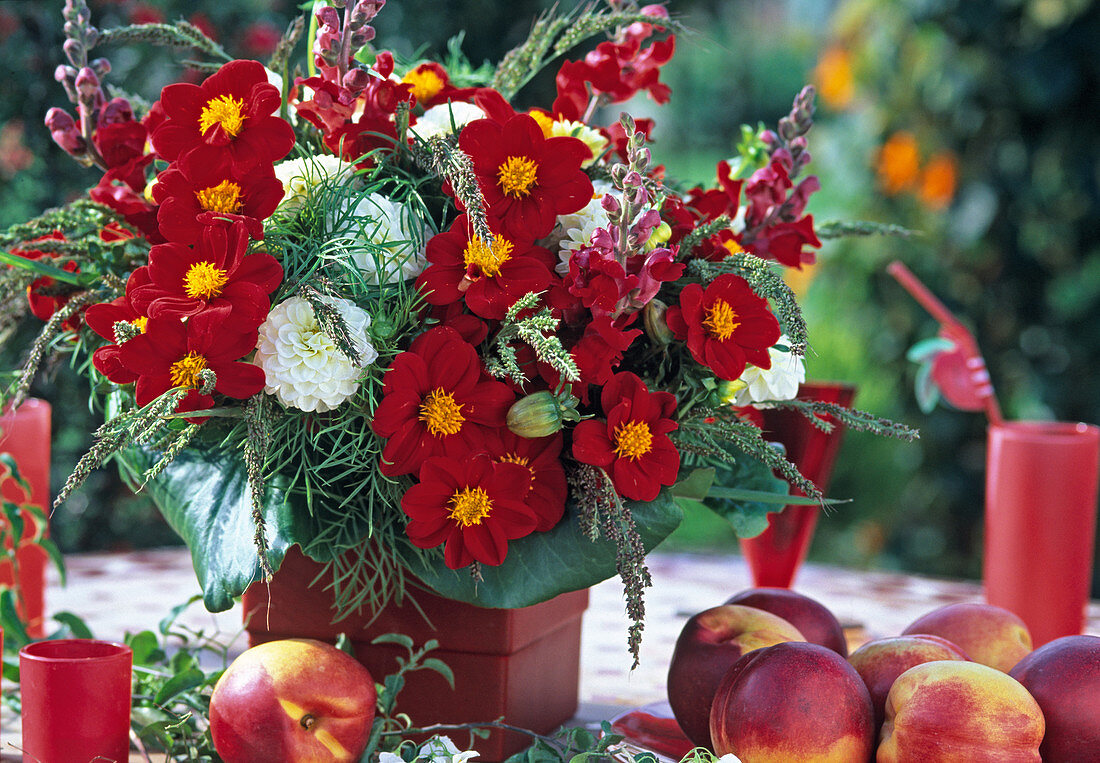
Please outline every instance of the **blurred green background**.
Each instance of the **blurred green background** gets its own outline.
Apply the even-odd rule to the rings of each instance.
[[[810,147],[823,187],[808,207],[817,220],[860,219],[890,222],[920,231],[913,239],[853,239],[825,244],[817,264],[797,279],[811,331],[810,377],[851,381],[859,386],[856,406],[921,428],[921,441],[906,445],[866,435],[846,436],[829,493],[851,500],[820,521],[810,558],[847,565],[976,578],[980,575],[985,439],[985,417],[941,406],[926,415],[917,408],[912,388],[916,368],[904,358],[910,345],[935,335],[937,326],[884,271],[890,260],[901,259],[975,330],[1007,417],[1100,422],[1100,320],[1100,56],[1100,7],[1087,0],[838,0],[681,0],[670,7],[694,32],[677,39],[677,55],[661,74],[673,89],[672,102],[662,108],[642,98],[626,107],[634,114],[658,120],[654,156],[673,176],[710,184],[717,160],[731,154],[741,122],[775,124],[803,83],[815,82],[821,95]],[[0,3],[0,224],[9,225],[79,193],[97,179],[55,149],[41,122],[48,106],[68,104],[51,71],[61,60],[61,1]],[[472,61],[495,60],[526,36],[531,18],[551,1],[391,1],[376,20],[378,45],[406,55],[441,53],[447,39],[465,29],[463,48]],[[232,54],[264,59],[295,11],[293,2],[93,2],[94,22],[103,28],[131,21],[188,18],[214,34]],[[56,539],[66,550],[139,547],[171,542],[172,534],[149,504],[128,494],[106,470],[53,516]],[[86,447],[95,421],[71,402],[82,399],[77,382],[61,367],[40,379],[36,393],[69,403],[55,424],[55,490]],[[103,50],[115,66],[109,81],[148,98],[180,74],[176,63],[156,50]],[[674,548],[736,550],[734,536],[721,522],[695,516],[670,542]],[[521,104],[547,103],[552,96],[552,70],[522,91]]]

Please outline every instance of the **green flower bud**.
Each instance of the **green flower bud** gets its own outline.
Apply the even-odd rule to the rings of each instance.
[[[663,346],[672,342],[675,337],[665,320],[665,316],[668,306],[659,299],[654,298],[643,308],[643,324],[647,335],[656,343]]]
[[[536,438],[550,435],[562,429],[563,413],[563,406],[551,391],[540,391],[521,398],[512,405],[507,414],[506,425],[513,433],[526,438]]]

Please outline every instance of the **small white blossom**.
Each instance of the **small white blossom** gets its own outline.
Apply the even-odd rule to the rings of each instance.
[[[283,185],[284,196],[278,207],[290,212],[296,211],[305,203],[311,190],[322,184],[338,178],[350,179],[354,171],[353,166],[335,156],[321,154],[279,162],[274,167],[274,173]]]
[[[366,281],[371,284],[390,283],[416,278],[428,265],[425,255],[425,243],[431,232],[404,207],[379,193],[369,193],[349,202],[335,218],[338,235],[354,242],[347,250],[352,262],[363,274]]]
[[[805,369],[802,356],[789,352],[790,341],[784,334],[776,345],[768,349],[771,360],[771,369],[762,369],[749,363],[740,377],[732,386],[726,401],[735,406],[744,406],[765,401],[793,399],[797,394],[799,386],[805,379]]]
[[[468,123],[486,117],[485,111],[473,104],[462,102],[453,102],[429,107],[409,130],[426,142],[431,138],[449,135],[453,133],[452,125],[459,130]]]
[[[741,759],[732,753],[727,753],[717,759],[716,763],[742,763]]]
[[[359,356],[359,363],[354,362],[338,348],[334,341],[321,327],[309,302],[301,297],[291,297],[272,308],[267,318],[260,328],[255,362],[264,370],[266,377],[265,391],[274,396],[286,406],[302,410],[319,412],[331,410],[351,397],[359,388],[362,369],[374,361],[378,354],[370,343],[367,330],[371,321],[368,314],[352,302],[338,297],[321,297],[322,300],[336,308],[343,319]]]
[[[419,749],[413,761],[424,761],[428,763],[464,763],[480,754],[475,751],[460,751],[448,736],[435,736],[424,743]],[[404,758],[394,753],[382,751],[379,755],[379,763],[405,763]]]

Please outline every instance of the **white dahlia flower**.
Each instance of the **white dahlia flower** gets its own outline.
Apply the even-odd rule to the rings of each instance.
[[[558,216],[556,226],[548,241],[548,249],[557,248],[559,261],[555,266],[555,271],[561,276],[567,275],[569,271],[569,262],[574,252],[589,244],[596,228],[607,227],[609,223],[606,211],[602,208],[602,200],[605,194],[614,190],[610,183],[596,180],[593,184],[594,190],[593,197],[584,208],[572,213]]]
[[[455,129],[459,130],[468,123],[486,117],[485,112],[474,104],[463,102],[452,102],[429,107],[409,130],[421,139],[426,141],[431,138],[444,136],[452,134]]]
[[[789,351],[790,341],[784,334],[774,347],[769,348],[769,355],[771,359],[771,369],[765,369],[749,364],[728,394],[726,400],[734,406],[743,406],[768,401],[788,400],[796,397],[800,383],[805,382],[805,369],[802,356]]]
[[[430,231],[408,209],[385,196],[375,193],[369,193],[349,202],[338,218],[337,235],[353,240],[348,252],[352,262],[363,274],[366,281],[371,284],[390,283],[416,278],[427,266],[425,247]]]
[[[266,393],[276,396],[283,405],[306,411],[321,412],[331,410],[351,397],[359,388],[362,369],[377,358],[378,354],[371,344],[367,330],[371,322],[370,316],[351,301],[336,297],[320,298],[335,308],[343,319],[359,356],[359,362],[353,362],[321,327],[309,302],[301,297],[291,297],[272,308],[267,318],[260,328],[255,361],[266,373]]]
[[[284,196],[278,208],[291,212],[297,211],[306,201],[311,190],[322,184],[338,178],[350,179],[354,171],[354,166],[334,156],[322,154],[278,162],[274,166],[274,173],[283,185]]]

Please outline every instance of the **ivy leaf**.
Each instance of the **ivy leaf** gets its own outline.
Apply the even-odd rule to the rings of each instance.
[[[518,608],[545,601],[559,594],[588,587],[617,575],[615,543],[604,538],[594,542],[585,535],[576,514],[567,507],[567,517],[551,530],[544,533],[534,533],[509,543],[507,557],[500,566],[481,565],[481,582],[475,582],[466,569],[452,570],[444,566],[442,558],[427,561],[410,549],[399,549],[399,553],[413,574],[443,596],[484,607]],[[682,512],[667,490],[662,490],[657,499],[650,502],[627,502],[647,552],[653,548],[676,528],[682,519]]]
[[[250,584],[261,579],[262,571],[257,549],[253,542],[254,531],[246,470],[241,456],[233,451],[216,454],[185,450],[174,459],[157,478],[145,486],[167,521],[189,547],[206,608],[212,612],[228,611]],[[286,499],[283,481],[274,480],[265,497],[265,532],[269,546],[268,558],[272,568],[277,569],[290,546],[296,543],[305,545],[314,534],[307,512]],[[122,477],[134,488],[141,483],[144,473],[156,462],[156,455],[146,449],[131,449],[115,455]]]
[[[713,488],[704,504],[730,523],[739,538],[755,537],[767,529],[769,513],[780,511],[789,503],[798,503],[789,496],[789,485],[782,479],[774,475],[769,467],[757,459],[745,455],[732,464],[723,464],[716,469],[715,485],[737,485],[738,489],[726,488]]]

